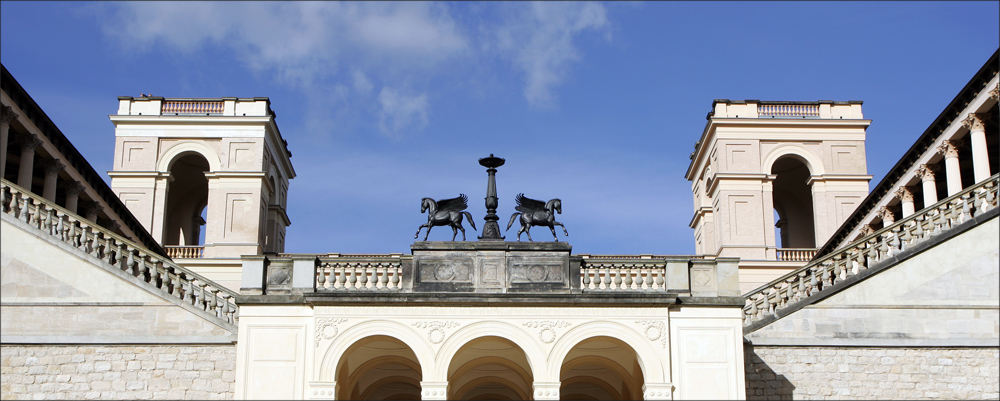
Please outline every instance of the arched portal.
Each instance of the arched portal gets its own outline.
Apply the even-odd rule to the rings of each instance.
[[[780,232],[779,248],[816,248],[815,234],[813,198],[811,189],[808,183],[810,176],[810,171],[807,165],[800,159],[794,155],[786,155],[776,160],[771,167],[771,171],[776,177],[772,184],[774,209],[779,218],[775,223]]]
[[[177,156],[170,166],[172,181],[167,192],[167,198],[164,219],[163,245],[200,245],[204,237],[200,235],[205,221],[202,216],[208,202],[208,181],[204,173],[210,170],[210,164],[201,154],[194,152],[186,152]]]
[[[604,336],[589,338],[575,345],[566,356],[562,364],[560,376],[560,400],[618,400],[641,399],[644,382],[644,376],[635,350],[620,340]]]
[[[524,351],[511,341],[500,337],[488,336],[474,339],[464,345],[456,352],[449,365],[448,375],[449,387],[448,399],[466,399],[470,400],[491,399],[525,400],[531,398],[533,379],[531,369]]]
[[[386,336],[370,336],[356,342],[344,352],[336,368],[338,387],[337,399],[368,400],[411,400],[420,398],[421,367],[413,350],[397,339]]]

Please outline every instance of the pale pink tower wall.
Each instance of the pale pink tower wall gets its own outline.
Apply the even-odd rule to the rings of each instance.
[[[109,172],[112,188],[130,210],[178,263],[235,290],[240,288],[241,256],[283,252],[286,227],[291,225],[285,210],[289,180],[295,177],[290,154],[277,126],[268,98],[232,98],[182,99],[147,96],[138,98],[119,96],[119,111],[109,117],[117,129],[113,170]],[[204,243],[199,243],[199,232],[204,229]]]
[[[746,292],[807,263],[819,245],[824,243],[868,194],[871,176],[867,174],[865,144],[866,129],[871,121],[863,118],[861,101],[786,102],[715,100],[700,140],[696,146],[686,177],[692,184],[694,212],[690,225],[694,230],[697,254],[709,257],[740,257],[741,291]],[[776,223],[788,230],[785,236],[788,244],[781,244],[775,228]],[[782,221],[775,221],[775,211],[781,215]]]

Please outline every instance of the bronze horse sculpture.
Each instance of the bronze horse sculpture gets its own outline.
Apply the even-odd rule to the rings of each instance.
[[[439,201],[426,197],[422,199],[421,213],[428,212],[428,222],[420,226],[414,237],[418,238],[420,230],[425,227],[427,228],[424,241],[426,241],[432,227],[437,226],[451,226],[453,233],[453,237],[452,241],[454,241],[459,229],[463,233],[463,241],[466,241],[465,230],[462,225],[463,215],[467,218],[473,229],[477,229],[470,213],[464,211],[467,207],[467,197],[463,194],[456,198],[446,199]]]
[[[561,214],[561,200],[557,198],[544,202],[528,198],[522,194],[518,194],[515,199],[518,205],[515,209],[519,211],[513,214],[507,228],[508,231],[519,214],[521,227],[517,234],[520,242],[520,236],[522,232],[526,233],[530,241],[533,241],[529,231],[532,226],[545,226],[549,227],[553,235],[555,241],[558,242],[554,226],[558,225],[563,228],[564,234],[568,236],[565,226],[562,223],[555,221],[555,213]]]

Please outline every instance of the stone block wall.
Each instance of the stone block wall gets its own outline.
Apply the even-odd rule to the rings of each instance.
[[[8,345],[2,345],[0,349],[0,369],[2,373],[2,399],[232,399],[235,385],[235,345]]]
[[[808,399],[1000,399],[1000,347],[956,347],[952,348],[910,347],[809,347],[787,346],[753,346],[747,343],[744,348],[746,369],[747,399],[776,400]]]

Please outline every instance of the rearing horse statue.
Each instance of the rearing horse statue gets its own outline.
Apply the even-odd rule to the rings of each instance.
[[[426,241],[432,227],[450,225],[453,231],[453,237],[452,241],[454,241],[459,229],[463,233],[463,241],[466,241],[465,230],[462,225],[463,215],[467,218],[473,229],[476,229],[474,220],[470,213],[464,211],[467,207],[467,196],[461,193],[459,197],[437,201],[431,198],[426,197],[422,199],[421,213],[428,212],[428,223],[419,226],[414,238],[418,238],[420,230],[426,227],[427,229],[424,241]]]
[[[521,232],[526,233],[531,242],[530,230],[531,226],[545,226],[549,227],[553,235],[555,241],[559,242],[553,227],[557,225],[563,228],[564,234],[568,236],[565,226],[561,223],[556,221],[554,217],[555,213],[561,214],[561,200],[557,198],[544,203],[541,201],[524,197],[523,194],[518,194],[515,199],[518,205],[515,209],[519,211],[513,214],[507,228],[508,231],[519,214],[521,227],[517,234],[519,242]]]

